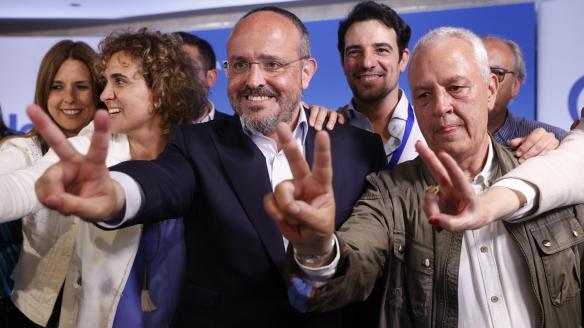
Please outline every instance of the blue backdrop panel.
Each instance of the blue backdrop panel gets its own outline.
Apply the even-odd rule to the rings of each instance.
[[[519,95],[511,106],[512,111],[518,115],[535,119],[535,53],[536,23],[534,3],[507,5],[411,13],[401,15],[412,28],[413,33],[409,48],[412,49],[419,38],[432,29],[441,26],[451,26],[467,28],[480,35],[492,34],[511,39],[517,42],[524,51],[526,61],[528,77]],[[346,83],[341,67],[339,55],[337,49],[337,32],[339,20],[307,22],[312,44],[312,53],[318,62],[318,70],[311,83],[309,88],[304,94],[304,100],[312,104],[319,104],[332,108],[336,108],[347,103],[351,97],[351,92]],[[192,32],[208,40],[216,51],[218,61],[221,62],[226,59],[226,42],[229,35],[230,29],[194,31]],[[226,78],[221,69],[216,87],[212,91],[211,98],[221,111],[233,113],[227,99],[226,86]],[[409,89],[406,74],[402,74],[401,85],[409,96]]]
[[[404,19],[412,26],[413,34],[410,49],[419,37],[433,28],[448,25],[468,28],[480,34],[494,34],[515,40],[524,50],[526,59],[528,78],[517,99],[511,106],[511,110],[518,115],[534,119],[535,113],[535,46],[536,34],[535,9],[533,3],[423,12],[403,14]],[[330,108],[336,108],[347,103],[352,96],[344,78],[337,49],[337,36],[338,20],[312,21],[306,24],[311,34],[313,53],[318,62],[318,70],[304,96],[307,103],[324,105]],[[0,102],[3,106],[5,120],[11,128],[22,131],[30,129],[29,121],[24,112],[25,107],[32,97],[36,70],[26,82],[13,82],[14,74],[5,74],[10,81],[4,89],[10,92],[0,93]],[[37,41],[28,41],[32,38],[22,38],[22,53],[36,55],[32,58],[20,55],[11,59],[15,67],[25,67],[32,62],[38,63],[48,48],[56,39],[44,40],[46,47],[37,47]],[[218,61],[226,60],[226,43],[230,29],[194,31],[192,32],[208,40],[216,51]],[[219,110],[228,113],[233,113],[228,102],[226,88],[226,78],[221,68],[216,87],[211,90],[211,97]],[[406,76],[402,74],[401,85],[409,95]],[[97,45],[97,38],[81,38]]]

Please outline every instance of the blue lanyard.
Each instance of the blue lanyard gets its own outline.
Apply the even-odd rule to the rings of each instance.
[[[385,167],[385,169],[391,170],[397,165],[400,158],[404,150],[412,130],[414,121],[414,114],[412,106],[408,103],[408,117],[407,117],[405,129],[400,145],[397,150],[394,151],[391,157],[391,159]]]

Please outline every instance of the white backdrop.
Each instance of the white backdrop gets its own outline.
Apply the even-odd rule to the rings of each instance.
[[[26,106],[33,103],[37,72],[42,58],[52,45],[64,38],[61,37],[0,37],[0,42],[3,54],[0,61],[0,103],[5,123],[10,126],[14,127],[18,130],[22,130],[29,122],[24,113]],[[76,41],[81,40],[86,42],[96,49],[101,37],[85,37],[83,38],[69,38]]]
[[[538,27],[537,106],[537,119],[567,129],[573,121],[573,117],[584,104],[584,21],[583,17],[584,11],[584,0],[545,0],[539,3],[538,14]]]

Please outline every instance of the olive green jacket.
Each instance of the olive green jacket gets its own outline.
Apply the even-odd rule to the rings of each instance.
[[[434,182],[420,158],[399,165],[392,171],[383,171],[369,176],[367,189],[355,206],[352,214],[337,233],[341,248],[341,256],[336,276],[325,285],[311,292],[305,305],[307,311],[324,311],[366,299],[373,293],[369,310],[373,310],[375,319],[372,326],[387,327],[457,327],[458,309],[458,284],[459,264],[463,233],[443,231],[439,233],[428,223],[422,207],[425,188]],[[534,314],[540,327],[580,327],[582,319],[580,287],[582,279],[582,257],[584,253],[584,205],[557,209],[525,222],[505,225],[521,249],[530,274],[529,278],[533,296],[538,299],[539,311]],[[498,178],[518,164],[510,152],[493,142],[494,153],[494,179]],[[289,260],[289,277],[297,277],[298,268]]]

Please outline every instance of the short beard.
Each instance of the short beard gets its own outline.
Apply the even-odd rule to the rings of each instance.
[[[389,88],[385,88],[381,89],[378,93],[364,95],[360,93],[357,87],[354,87],[350,86],[352,90],[353,96],[364,103],[371,103],[378,102],[384,99],[393,89]]]
[[[265,134],[275,131],[277,124],[281,122],[290,123],[293,119],[295,110],[299,107],[299,101],[300,95],[295,97],[297,101],[288,102],[279,97],[278,102],[279,111],[261,119],[262,120],[254,119],[244,113],[242,109],[237,104],[237,98],[233,98],[229,95],[229,100],[234,110],[241,118],[244,127],[254,133],[260,133]],[[254,89],[247,87],[238,93],[235,97],[241,97],[242,95],[251,94],[262,96],[280,97],[281,96],[269,87],[265,86]],[[264,110],[262,106],[255,106],[250,108],[251,113],[255,113]]]
[[[244,127],[254,133],[260,133],[264,134],[269,133],[275,131],[277,124],[281,122],[288,123],[292,121],[294,114],[294,110],[299,107],[299,102],[297,101],[290,105],[285,107],[280,104],[280,111],[276,112],[271,115],[260,120],[255,120],[248,117],[244,114],[241,114],[241,117]],[[252,108],[251,110],[255,112],[262,109]]]

